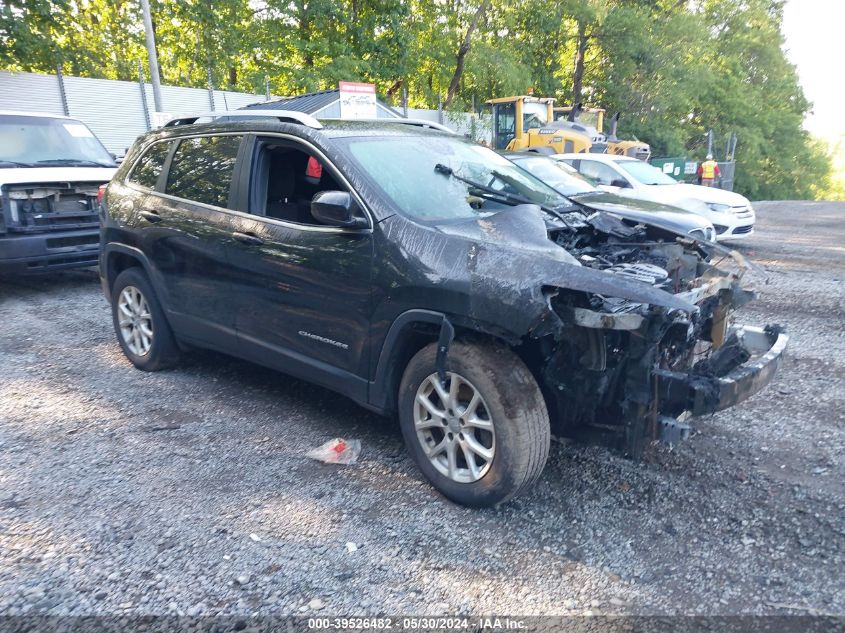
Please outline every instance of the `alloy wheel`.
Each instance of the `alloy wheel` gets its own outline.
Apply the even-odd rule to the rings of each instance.
[[[151,312],[147,300],[138,288],[130,285],[123,288],[118,299],[118,322],[121,335],[126,346],[135,356],[144,356],[149,353],[153,342],[153,328]]]
[[[441,384],[438,374],[434,373],[427,377],[418,388],[414,404],[414,421],[417,437],[426,456],[438,472],[452,480],[461,483],[472,483],[481,479],[491,467],[495,452],[495,435],[494,424],[487,406],[478,390],[465,378],[453,372],[447,372],[445,384]]]

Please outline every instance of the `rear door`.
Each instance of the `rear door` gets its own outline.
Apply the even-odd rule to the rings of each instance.
[[[238,153],[243,139],[243,135],[215,135],[185,138],[172,142],[163,170],[154,190],[144,197],[137,215],[143,250],[154,266],[170,321],[180,336],[227,350],[235,348],[234,314],[226,303],[231,289],[226,248],[232,240],[233,218],[227,210]]]
[[[251,156],[243,200],[244,212],[237,220],[235,229],[242,238],[230,246],[233,290],[228,304],[236,315],[236,327],[242,348],[259,361],[352,395],[365,388],[366,357],[371,308],[371,281],[373,254],[372,228],[342,229],[319,224],[310,214],[311,198],[320,191],[349,190],[341,175],[316,148],[292,138],[256,138]]]

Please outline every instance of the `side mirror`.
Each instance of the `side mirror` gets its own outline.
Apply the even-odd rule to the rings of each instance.
[[[626,180],[622,179],[615,179],[611,181],[610,186],[614,187],[623,188],[629,188],[630,186],[628,182]]]
[[[323,191],[316,194],[313,198],[311,204],[311,214],[318,221],[326,225],[345,228],[364,228],[368,226],[368,222],[350,193],[343,191]]]

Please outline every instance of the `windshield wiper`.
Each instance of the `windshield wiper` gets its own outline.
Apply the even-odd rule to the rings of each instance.
[[[435,172],[449,176],[467,184],[479,191],[513,205],[530,204],[538,206],[545,212],[554,216],[562,222],[569,228],[573,228],[563,215],[553,208],[546,205],[540,204],[523,197],[494,189],[485,185],[459,175],[451,168],[445,165],[439,163],[435,165]]]
[[[34,166],[30,163],[21,162],[17,161],[4,159],[0,159],[0,167],[30,167]]]
[[[113,167],[114,165],[106,163],[84,159],[60,158],[36,161],[40,165],[54,164],[58,165],[79,166]]]

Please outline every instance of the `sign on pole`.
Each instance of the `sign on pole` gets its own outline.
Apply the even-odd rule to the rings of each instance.
[[[373,119],[377,117],[376,96],[375,84],[369,83],[347,82],[339,82],[340,106],[340,115],[342,119]]]
[[[174,114],[169,112],[150,112],[151,118],[151,124],[153,128],[157,128],[161,127],[170,120],[174,117]]]

